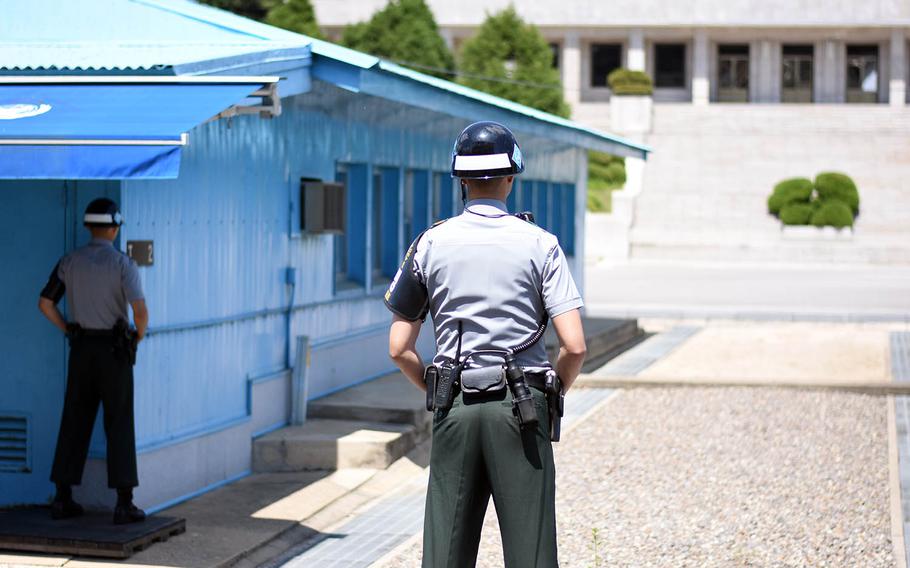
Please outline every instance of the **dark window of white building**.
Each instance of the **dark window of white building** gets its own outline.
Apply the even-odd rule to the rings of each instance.
[[[654,81],[655,87],[662,88],[684,88],[686,81],[686,48],[685,44],[656,44],[654,53],[655,57],[655,66]]]
[[[749,45],[742,45],[725,44],[718,46],[718,101],[723,102],[748,102],[749,77]]]
[[[559,68],[560,60],[560,45],[557,43],[549,43],[548,45],[551,51],[552,55],[552,68]]]
[[[812,45],[783,45],[782,50],[782,94],[781,98],[782,102],[805,103],[812,102],[813,68],[814,49]]]
[[[591,55],[591,72],[590,85],[593,87],[606,87],[608,74],[622,65],[622,44],[592,44],[590,53]]]
[[[848,45],[846,63],[847,102],[873,103],[878,102],[878,84],[879,80],[878,65],[878,45]]]

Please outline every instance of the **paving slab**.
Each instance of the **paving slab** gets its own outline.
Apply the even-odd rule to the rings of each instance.
[[[645,378],[701,379],[722,378],[727,380],[748,382],[757,380],[782,382],[818,379],[831,383],[846,382],[890,382],[889,332],[873,325],[796,323],[717,323],[707,326],[671,353],[640,373]]]

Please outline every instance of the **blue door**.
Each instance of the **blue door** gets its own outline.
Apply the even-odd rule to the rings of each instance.
[[[81,222],[81,214],[89,201],[100,196],[118,199],[119,182],[101,181],[0,181],[0,330],[0,506],[43,503],[53,496],[54,489],[49,479],[64,397],[67,348],[64,336],[41,315],[37,308],[39,294],[58,259],[73,248],[86,243],[90,237]]]
[[[67,193],[63,181],[1,181],[0,186],[0,286],[0,301],[3,307],[0,319],[0,425],[0,506],[43,502],[52,497],[53,487],[48,479],[52,462],[65,384],[65,340],[62,334],[41,316],[37,308],[38,296],[58,258],[64,254],[67,246]]]

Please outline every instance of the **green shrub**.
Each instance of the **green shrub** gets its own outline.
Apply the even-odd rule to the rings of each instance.
[[[783,207],[780,211],[780,220],[786,225],[804,225],[808,224],[813,215],[813,206],[807,203],[792,203]]]
[[[838,228],[852,226],[854,218],[851,208],[846,204],[836,199],[827,199],[820,202],[819,206],[811,215],[811,224],[818,227],[825,226],[832,226]],[[781,216],[783,219],[783,211]]]
[[[607,76],[607,82],[611,90],[613,95],[651,95],[653,91],[653,86],[651,78],[645,72],[626,69],[615,69]]]
[[[844,174],[835,172],[826,172],[816,175],[815,185],[819,198],[823,201],[834,199],[846,204],[851,210],[854,217],[859,211],[859,195],[856,185],[850,177]]]
[[[813,185],[812,181],[806,178],[791,178],[782,181],[775,185],[774,189],[771,195],[768,199],[768,212],[774,215],[778,215],[783,208],[792,203],[809,203],[813,190]]]

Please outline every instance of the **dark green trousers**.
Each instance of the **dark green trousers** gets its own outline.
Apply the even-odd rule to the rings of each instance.
[[[493,396],[479,397],[459,394],[448,412],[437,411],[434,420],[429,483],[427,495],[424,530],[423,568],[462,568],[475,566],[483,521],[489,499],[492,494],[501,531],[506,568],[557,568],[557,554],[555,504],[555,470],[548,430],[548,412],[544,393],[531,388],[539,418],[537,430],[521,430],[511,408],[511,396],[507,390]]]

